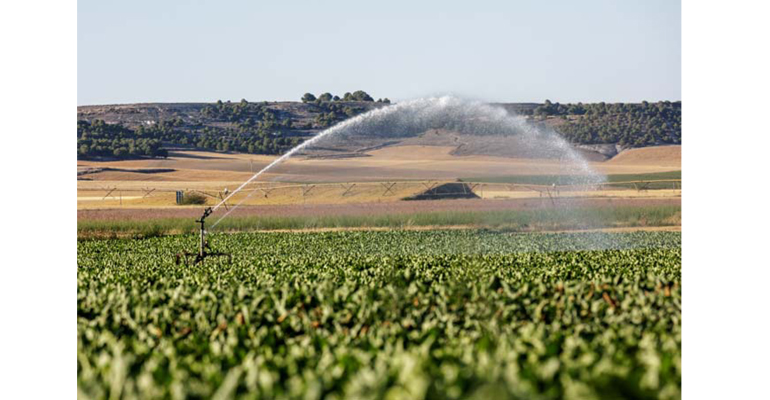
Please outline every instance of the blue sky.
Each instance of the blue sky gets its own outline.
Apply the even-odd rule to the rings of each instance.
[[[376,97],[400,100],[438,94],[453,94],[474,99],[498,102],[541,102],[546,99],[563,102],[631,102],[681,99],[681,6],[679,1],[657,0],[597,1],[375,1],[131,1],[78,0],[78,105],[147,102],[229,101],[298,100],[304,92],[340,94],[361,89]]]

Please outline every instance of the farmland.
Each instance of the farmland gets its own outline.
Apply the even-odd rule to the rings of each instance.
[[[238,208],[237,217],[225,218],[216,228],[216,232],[240,232],[274,230],[362,229],[402,229],[450,227],[455,228],[482,228],[517,232],[627,228],[678,228],[681,224],[681,205],[669,201],[643,206],[638,202],[614,202],[560,203],[565,208],[551,207],[548,203],[533,204],[500,200],[479,205],[479,200],[451,200],[445,201],[416,202],[422,207],[406,207],[410,202],[399,202],[390,207],[381,207],[390,203],[355,206],[308,206],[250,207]],[[197,208],[175,209],[173,214],[165,210],[140,213],[135,210],[83,210],[78,213],[78,238],[104,237],[141,237],[196,232],[199,228],[194,219],[201,214]],[[462,210],[463,206],[473,207],[472,211]]]
[[[196,235],[180,235],[134,239],[78,240],[78,388],[80,397],[105,398],[209,397],[288,398],[679,398],[681,386],[681,235],[676,232],[514,234],[475,230],[394,231],[379,232],[267,233],[238,233],[212,236],[213,248],[233,254],[232,264],[217,259],[198,266],[175,266],[172,255],[195,247]]]

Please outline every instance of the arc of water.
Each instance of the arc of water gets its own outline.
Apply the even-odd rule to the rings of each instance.
[[[521,132],[537,146],[541,140],[547,142],[546,148],[540,150],[556,152],[561,161],[569,161],[570,166],[576,166],[583,173],[589,176],[596,175],[583,158],[563,139],[557,135],[551,136],[528,123],[521,117],[513,117],[501,108],[478,102],[470,102],[452,97],[447,96],[434,98],[419,99],[373,110],[344,121],[320,133],[292,149],[263,168],[234,190],[212,209],[215,211],[267,171],[289,159],[298,152],[317,143],[321,140],[336,133],[356,133],[363,134],[392,132],[397,135],[422,132],[432,128],[441,128],[463,132],[471,132],[482,135],[487,134]],[[211,226],[212,228],[229,215],[254,193],[253,191],[231,208]]]
[[[282,156],[275,160],[259,171],[232,192],[212,209],[215,211],[229,199],[240,191],[249,184],[255,180],[266,171],[288,159],[299,151],[317,142],[324,137],[335,132],[343,129],[348,126],[356,123],[360,120],[372,116],[370,115],[384,109],[378,109],[371,112],[359,115],[351,119],[345,121],[323,132],[293,148]]]
[[[400,107],[403,107],[410,103],[403,103],[388,107],[377,109],[354,117],[332,127],[320,133],[290,150],[282,156],[275,160],[259,171],[232,192],[214,207],[212,211],[219,209],[223,204],[249,184],[254,181],[266,171],[290,158],[299,151],[317,142],[323,138],[348,127],[356,124],[365,119],[370,118],[374,115],[392,112]],[[251,196],[252,193],[231,208],[210,227],[215,227],[220,221],[226,217],[241,205],[245,200]]]

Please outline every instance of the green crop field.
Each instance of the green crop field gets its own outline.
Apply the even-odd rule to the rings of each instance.
[[[213,248],[231,253],[234,261],[212,260],[198,266],[174,266],[174,253],[195,248],[195,235],[78,241],[77,337],[78,393],[81,398],[351,398],[355,399],[448,398],[505,399],[680,398],[681,381],[681,234],[669,232],[621,233],[519,234],[469,230],[447,231],[378,231],[306,233],[242,233],[213,235]]]
[[[461,181],[469,182],[504,183],[539,185],[549,185],[553,184],[562,185],[577,185],[590,183],[594,178],[581,175],[513,175],[509,176],[481,177],[464,178]],[[633,185],[625,184],[622,182],[637,181],[680,180],[681,180],[681,170],[674,171],[646,173],[624,174],[612,174],[606,175],[606,183],[618,183],[608,186],[613,187],[621,187],[634,188]],[[658,182],[649,185],[649,189],[672,189],[671,183]]]

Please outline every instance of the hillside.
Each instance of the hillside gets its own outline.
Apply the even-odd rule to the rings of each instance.
[[[122,159],[142,157],[163,157],[166,153],[160,150],[160,146],[170,149],[181,148],[274,155],[281,154],[322,130],[346,119],[377,108],[389,106],[389,102],[373,101],[367,96],[368,101],[316,100],[297,102],[259,102],[175,103],[155,103],[83,106],[78,107],[78,159]],[[496,104],[511,113],[526,116],[532,123],[544,125],[554,129],[593,159],[608,159],[627,148],[681,143],[681,102],[668,102],[629,104],[563,104],[547,102],[543,103],[512,103]],[[475,146],[466,146],[457,153],[499,155],[502,146],[493,143],[481,143]],[[388,146],[396,143],[374,143],[378,146]]]

